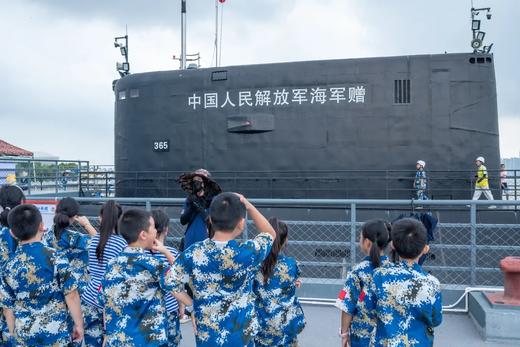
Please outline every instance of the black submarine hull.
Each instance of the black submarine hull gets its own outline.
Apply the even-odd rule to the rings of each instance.
[[[183,196],[175,181],[177,173],[202,167],[219,174],[224,189],[244,190],[252,197],[389,198],[409,198],[411,181],[402,175],[401,170],[411,170],[407,175],[412,177],[417,159],[425,160],[431,181],[430,188],[434,198],[469,199],[475,157],[484,155],[488,170],[498,169],[500,161],[497,105],[493,55],[456,54],[406,56],[297,62],[141,73],[129,75],[117,81],[115,88],[115,148],[116,192],[117,196]],[[496,187],[498,180],[491,179],[492,187]]]

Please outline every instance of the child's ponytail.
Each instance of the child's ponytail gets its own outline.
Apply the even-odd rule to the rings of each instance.
[[[269,219],[269,222],[274,229],[276,233],[276,237],[271,248],[271,251],[262,264],[261,270],[263,275],[264,283],[265,285],[269,278],[273,274],[275,266],[278,260],[278,256],[285,243],[287,239],[288,233],[288,228],[286,224],[274,217]]]
[[[377,239],[374,243],[373,241],[370,250],[369,256],[371,260],[374,267],[376,268],[380,266],[381,266],[380,255],[380,250],[377,244]]]
[[[78,215],[79,211],[79,206],[78,202],[74,199],[69,197],[66,197],[59,202],[56,208],[56,213],[54,217],[54,225],[53,229],[56,240],[60,240],[63,230],[70,226],[70,219]]]
[[[96,258],[101,262],[103,258],[104,250],[109,239],[112,234],[117,234],[118,232],[117,226],[119,218],[122,214],[122,210],[121,206],[114,201],[109,199],[102,207],[100,211],[101,218],[101,222],[99,236],[99,242],[96,248]]]
[[[70,226],[70,219],[66,214],[60,213],[56,213],[53,220],[54,225],[53,230],[57,241],[58,240],[59,240],[63,231],[64,230],[68,227]]]
[[[369,254],[372,263],[375,268],[381,266],[380,254],[385,249],[388,244],[390,240],[390,224],[383,220],[372,220],[367,222],[363,225],[361,230],[363,238],[371,241],[372,243]]]

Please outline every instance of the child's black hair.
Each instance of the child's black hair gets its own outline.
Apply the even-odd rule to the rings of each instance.
[[[57,205],[53,222],[55,223],[53,229],[56,240],[60,240],[63,230],[70,226],[70,218],[78,215],[80,206],[76,200],[70,197],[66,197],[61,200]]]
[[[96,248],[96,257],[100,262],[103,258],[104,250],[109,239],[111,235],[118,233],[118,220],[122,213],[122,207],[114,201],[109,199],[102,207],[100,211],[101,223],[99,233],[99,242]]]
[[[422,223],[415,219],[410,218],[406,218],[397,221],[392,225],[391,236],[393,246],[400,258],[409,259],[414,259],[419,257],[424,248],[427,244],[427,233],[426,229]]]
[[[118,230],[120,234],[129,244],[137,241],[139,237],[140,232],[144,230],[148,230],[150,226],[150,217],[152,217],[151,213],[147,211],[140,209],[130,209],[123,213],[119,221],[118,226]]]
[[[40,212],[36,206],[28,204],[24,204],[18,206],[11,210],[8,216],[8,222],[10,226],[11,231],[18,240],[23,241],[28,240],[34,237],[37,233],[39,229],[40,225],[42,221],[42,217]]]
[[[240,221],[245,218],[246,212],[245,205],[241,202],[239,197],[236,193],[226,192],[218,195],[212,200],[210,207],[210,217],[213,230],[218,231],[230,232],[234,230]]]
[[[169,217],[163,210],[159,209],[154,209],[152,212],[152,216],[154,220],[157,233],[158,236],[162,234],[166,231],[169,226],[170,219]]]
[[[363,238],[371,241],[372,245],[370,251],[369,256],[374,267],[378,268],[381,264],[380,256],[381,252],[385,250],[390,240],[390,235],[391,225],[387,222],[383,220],[375,219],[376,220],[371,220],[363,224],[361,231]]]
[[[273,273],[275,267],[278,260],[278,256],[284,245],[287,239],[288,235],[288,229],[287,224],[273,217],[268,220],[276,233],[276,237],[274,241],[269,254],[263,262],[261,269],[263,275],[264,283],[266,283]]]
[[[4,185],[0,187],[0,205],[3,209],[0,215],[0,225],[5,227],[9,227],[8,220],[8,215],[10,210],[21,204],[25,202],[25,196],[21,188],[17,186],[13,185]]]

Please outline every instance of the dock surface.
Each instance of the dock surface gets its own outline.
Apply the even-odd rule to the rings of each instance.
[[[334,307],[329,306],[303,305],[307,322],[307,326],[299,337],[299,347],[340,347],[340,342],[338,335],[338,330],[340,323],[340,315],[339,310]],[[435,329],[435,339],[434,346],[447,347],[518,347],[519,344],[511,343],[487,342],[482,339],[473,323],[467,314],[453,313],[445,313],[443,317],[443,322],[440,327]],[[195,347],[195,345],[191,323],[186,323],[181,326],[183,338],[179,347]]]

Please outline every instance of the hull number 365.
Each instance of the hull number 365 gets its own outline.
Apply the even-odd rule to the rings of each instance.
[[[168,152],[170,148],[169,144],[169,140],[161,140],[159,141],[154,141],[153,144],[153,151],[156,152]]]

